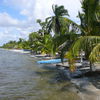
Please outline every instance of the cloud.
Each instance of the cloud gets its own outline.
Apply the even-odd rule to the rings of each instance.
[[[8,28],[6,27],[2,28],[0,28],[0,45],[2,45],[4,43],[8,42],[10,40],[18,40],[20,38],[28,39],[28,37],[29,33],[33,31],[33,27],[24,28],[20,28],[12,27],[14,28],[10,27]]]
[[[64,5],[65,9],[67,9],[70,15],[70,18],[76,22],[79,23],[79,20],[75,17],[78,15],[78,11],[81,11],[81,7],[80,0],[69,0],[71,1],[67,0],[3,0],[3,5],[11,7],[11,8],[19,11],[20,18],[21,16],[25,16],[27,18],[22,20],[21,20],[16,17],[17,18],[12,17],[12,14],[5,11],[5,12],[0,13],[0,37],[5,38],[9,37],[7,38],[12,39],[16,39],[20,37],[26,38],[30,32],[38,30],[39,26],[36,22],[36,19],[45,19],[45,18],[53,15],[52,9],[52,5],[55,4],[60,5]],[[7,30],[8,32],[4,31]],[[5,39],[6,40],[2,40],[3,41],[7,40]],[[18,35],[15,35],[16,34]],[[12,38],[13,37],[15,38]],[[1,41],[1,38],[0,40]]]
[[[68,0],[58,0],[60,1],[56,0],[48,0],[48,3],[47,0],[42,0],[42,3],[41,0],[36,0],[35,9],[34,8],[34,13],[37,19],[38,18],[44,18],[48,16],[53,15],[52,10],[52,5],[55,4],[60,5],[64,5],[65,9],[67,9],[71,17],[74,18],[78,15],[78,11],[81,11],[81,5],[80,0],[73,0],[75,1],[71,0],[70,1]]]
[[[35,3],[35,0],[3,0],[3,2],[4,4],[9,6],[13,5],[14,8],[21,9],[26,8],[30,8],[31,5]]]
[[[5,27],[14,26],[18,25],[19,21],[18,20],[11,17],[8,13],[4,12],[2,13],[0,13],[0,27]]]
[[[53,15],[52,10],[52,3],[53,5],[55,1],[53,0],[47,0],[49,1],[45,0],[42,0],[42,3],[41,0],[36,0],[36,3],[34,8],[34,12],[35,18],[38,18],[43,19],[52,15]]]
[[[13,40],[18,40],[19,37],[20,39],[20,35],[16,34],[13,34],[13,36],[10,32],[9,34],[10,31],[0,31],[0,45],[1,45],[8,42],[8,41]]]
[[[27,28],[33,25],[34,23],[33,24],[32,20],[27,19],[29,20],[21,20],[14,18],[7,13],[8,12],[2,12],[4,13],[0,13],[0,27],[14,27]]]
[[[69,13],[73,18],[77,16],[79,10],[80,12],[81,10],[81,5],[80,1],[82,0],[69,0],[71,1],[67,0],[4,0],[4,4],[5,3],[11,6],[12,5],[15,7],[13,8],[20,9],[20,14],[33,18],[39,18],[43,19],[51,15],[53,15],[52,10],[52,6],[53,4],[64,5],[67,10],[68,8]]]

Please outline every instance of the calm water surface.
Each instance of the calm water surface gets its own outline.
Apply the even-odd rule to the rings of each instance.
[[[61,72],[54,67],[52,66],[48,66],[36,64],[36,59],[28,57],[30,56],[28,55],[27,55],[10,51],[1,49],[0,52],[0,100],[79,100],[79,98],[77,95],[77,93],[71,91],[71,88],[72,86],[68,80],[64,80],[66,79]]]

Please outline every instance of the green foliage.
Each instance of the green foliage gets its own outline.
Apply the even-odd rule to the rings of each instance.
[[[72,54],[74,57],[79,56],[79,54],[81,51],[82,49],[85,53],[85,57],[89,60],[90,60],[89,57],[89,56],[93,51],[93,50],[100,42],[100,36],[83,36],[81,37],[76,41],[75,42],[72,46],[72,48],[70,48],[70,50]],[[99,55],[99,52],[96,53]],[[97,49],[97,51],[98,51],[98,50]]]
[[[68,12],[67,11],[64,7],[65,6],[61,6],[53,5],[52,8],[54,15],[54,16],[49,17],[46,19],[47,25],[48,34],[49,33],[53,30],[55,34],[61,34],[61,26],[62,28],[61,23],[61,19],[63,19],[63,16],[68,16]]]
[[[40,19],[37,20],[37,22],[40,26],[39,30],[36,32],[34,32],[30,33],[29,38],[27,41],[23,39],[20,38],[19,41],[11,41],[3,45],[4,48],[8,48],[13,49],[11,48],[26,49],[30,49],[34,51],[34,52],[38,52],[52,55],[52,56],[56,54],[57,53],[59,53],[63,61],[63,59],[66,55],[68,59],[69,57],[69,63],[71,67],[71,69],[75,69],[74,64],[77,56],[79,56],[80,52],[84,50],[86,59],[93,63],[96,61],[100,60],[100,1],[98,0],[82,0],[82,13],[79,12],[78,18],[79,16],[81,23],[80,25],[79,25],[73,21],[66,17],[70,16],[69,15],[67,10],[61,5],[62,6],[53,5],[52,8],[54,15],[45,19],[45,21],[43,21]],[[52,32],[54,32],[54,36],[51,35]],[[79,34],[80,33],[82,34]]]
[[[27,41],[21,38],[19,38],[19,41],[15,42],[17,41],[10,41],[2,46],[3,48],[12,49],[30,49],[29,45],[29,41]]]
[[[46,29],[47,23],[46,21],[42,22],[39,18],[37,21],[37,22],[40,26],[41,27],[38,31],[38,33],[42,35],[47,34],[48,34],[47,27]]]
[[[68,59],[69,57],[70,66],[74,65],[75,62],[73,62],[78,55],[79,57],[80,52],[83,51],[84,51],[85,55],[85,57],[89,62],[90,60],[90,63],[93,63],[97,61],[100,61],[100,4],[99,0],[83,0],[82,3],[82,5],[83,13],[79,13],[79,17],[81,22],[80,28],[79,26],[81,33],[81,37],[80,37],[74,42],[70,48],[69,52],[66,55]],[[91,68],[91,64],[90,65]]]
[[[92,62],[96,62],[96,61],[100,62],[100,41],[92,50],[89,56],[90,61]]]
[[[98,0],[83,0],[82,3],[82,7],[83,13],[79,13],[79,17],[81,22],[81,27],[82,35],[99,35],[100,37],[100,1]]]
[[[1,47],[6,48],[10,49],[15,48],[16,43],[17,45],[16,41],[9,41],[9,42],[5,44]]]
[[[44,34],[43,36],[37,33],[31,33],[29,36],[29,40],[32,50],[37,52],[38,51],[42,52],[40,53],[52,54],[53,56],[53,39],[51,35],[49,34]]]

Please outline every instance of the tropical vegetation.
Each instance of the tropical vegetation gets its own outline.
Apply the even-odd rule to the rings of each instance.
[[[3,45],[4,48],[8,48],[13,49],[11,48],[22,49],[28,49],[36,53],[42,53],[47,54],[51,56],[55,56],[57,53],[62,60],[63,63],[63,58],[65,57],[68,59],[69,63],[71,69],[75,68],[75,63],[80,54],[84,52],[84,56],[86,60],[90,62],[90,68],[92,72],[92,67],[94,63],[100,61],[100,1],[98,0],[83,0],[81,1],[82,7],[82,12],[80,12],[78,13],[78,17],[80,20],[80,25],[79,25],[72,20],[71,20],[69,15],[67,9],[64,8],[64,6],[53,5],[52,8],[54,16],[51,16],[45,19],[45,21],[43,22],[39,19],[38,18],[37,22],[40,26],[40,28],[37,32],[33,32],[29,34],[29,38],[28,40],[20,39],[16,42],[17,41],[11,41]]]
[[[70,53],[67,55],[70,55],[69,59],[70,58],[72,62],[71,61],[72,66],[74,64],[72,64],[75,57],[76,56],[78,56],[82,49],[83,52],[84,50],[85,56],[85,57],[89,62],[90,60],[90,68],[92,72],[92,66],[94,62],[99,61],[100,61],[100,44],[99,46],[100,42],[100,1],[98,0],[84,0],[82,3],[82,8],[83,12],[81,14],[79,11],[79,16],[81,23],[80,27],[81,33],[81,35],[78,40],[74,42],[70,50]]]

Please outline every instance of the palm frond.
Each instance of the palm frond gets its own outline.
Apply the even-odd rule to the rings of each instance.
[[[81,27],[83,28],[81,28],[83,32],[82,35],[84,32],[84,35],[98,35],[100,31],[100,27],[98,28],[99,23],[98,20],[99,17],[100,19],[100,15],[98,18],[98,13],[100,12],[100,1],[98,0],[83,0],[82,3],[82,7],[83,13],[80,14],[79,12],[79,17],[81,21]]]
[[[100,61],[100,43],[98,43],[93,49],[90,54],[89,58],[91,62],[93,62]]]
[[[91,51],[95,46],[96,44],[100,43],[100,36],[82,36],[84,37],[80,37],[77,41],[74,41],[76,42],[72,45],[71,50],[73,56],[78,56],[80,51],[82,50],[85,51],[86,55],[88,51],[88,54],[90,51],[91,53]]]

